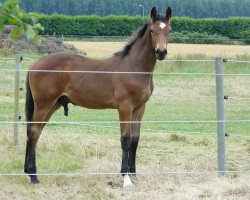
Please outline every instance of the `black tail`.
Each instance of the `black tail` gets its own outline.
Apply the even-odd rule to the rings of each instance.
[[[27,74],[26,85],[26,101],[25,105],[26,119],[27,122],[31,122],[33,117],[34,107],[34,102],[30,87],[29,78],[29,73]]]

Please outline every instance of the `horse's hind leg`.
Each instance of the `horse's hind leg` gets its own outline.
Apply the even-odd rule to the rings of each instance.
[[[39,183],[36,173],[37,173],[36,166],[36,155],[35,151],[37,142],[39,138],[43,128],[45,125],[45,123],[36,123],[32,124],[29,124],[27,130],[27,134],[26,155],[24,168],[24,172],[28,174],[29,174],[32,183]],[[60,107],[60,105],[56,104],[53,102],[52,106],[45,105],[37,106],[35,108],[33,116],[33,122],[45,122],[49,120],[54,111]]]
[[[36,123],[32,124],[29,124],[27,130],[27,134],[26,153],[24,169],[24,172],[28,174],[29,174],[30,178],[32,183],[39,183],[36,173],[36,163],[35,158],[36,160],[35,150],[37,142],[40,136],[42,130],[45,124],[39,123],[40,124]],[[33,117],[33,121],[36,122],[44,122],[47,114],[43,111],[35,110]]]

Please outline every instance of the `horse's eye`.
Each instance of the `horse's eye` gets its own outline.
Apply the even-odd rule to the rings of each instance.
[[[152,30],[149,31],[151,32],[149,33],[154,34],[154,31]]]

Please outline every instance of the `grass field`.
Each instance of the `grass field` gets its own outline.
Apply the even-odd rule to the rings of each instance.
[[[84,175],[84,173],[119,173],[121,156],[119,127],[118,123],[74,125],[50,125],[45,128],[38,144],[37,153],[37,159],[38,173],[73,173],[82,174],[82,176],[40,176],[41,184],[35,186],[30,184],[26,176],[0,176],[0,199],[146,199],[250,199],[250,182],[250,139],[249,134],[250,124],[246,122],[226,123],[226,131],[230,136],[226,138],[227,169],[233,171],[248,171],[230,173],[224,178],[218,177],[214,171],[217,169],[216,123],[146,123],[146,121],[165,121],[216,120],[215,83],[214,75],[154,75],[155,90],[147,106],[142,127],[142,132],[137,157],[137,170],[140,174],[132,180],[135,185],[131,188],[122,188],[123,181],[121,175]],[[209,59],[219,55],[231,59],[250,60],[250,46],[191,45],[169,44],[169,57],[175,59]],[[226,119],[231,120],[250,119],[250,76],[225,76],[225,94],[230,96],[225,103]],[[25,150],[25,125],[21,125],[20,147],[13,147],[13,126],[0,124],[0,174],[23,174],[23,166]],[[118,122],[117,110],[89,110],[70,105],[68,118],[63,116],[63,109],[57,111],[51,121],[83,121],[87,122],[110,121]],[[0,72],[0,121],[12,121],[14,94],[14,72]],[[190,72],[214,73],[214,63],[208,62],[158,62],[156,70],[163,72]],[[86,52],[89,57],[104,58],[121,49],[124,43],[74,42],[75,46]],[[250,65],[239,63],[224,63],[225,73],[230,73],[250,74]],[[14,61],[0,61],[0,68],[10,69],[14,67]],[[21,115],[24,116],[24,98],[25,92],[21,92]],[[27,69],[30,65],[31,61],[22,61],[22,68]],[[21,73],[21,85],[24,86],[26,73]],[[23,57],[38,57],[30,54]],[[195,173],[181,173],[186,171]]]
[[[168,57],[171,58],[176,57],[187,58],[192,57],[195,55],[200,55],[213,58],[217,56],[228,57],[242,56],[249,54],[250,50],[250,46],[244,45],[214,45],[192,44],[173,44],[169,43],[168,46]],[[81,50],[87,54],[87,56],[97,58],[102,58],[112,56],[116,52],[122,49],[126,42],[78,42],[71,41],[65,43],[72,44],[77,48]]]

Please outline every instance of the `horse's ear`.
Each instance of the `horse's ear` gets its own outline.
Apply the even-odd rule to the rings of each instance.
[[[154,6],[151,10],[151,12],[150,16],[152,21],[154,22],[157,16],[156,6],[155,8]]]
[[[169,20],[170,20],[170,19],[172,15],[172,10],[169,6],[166,11],[166,19]]]

